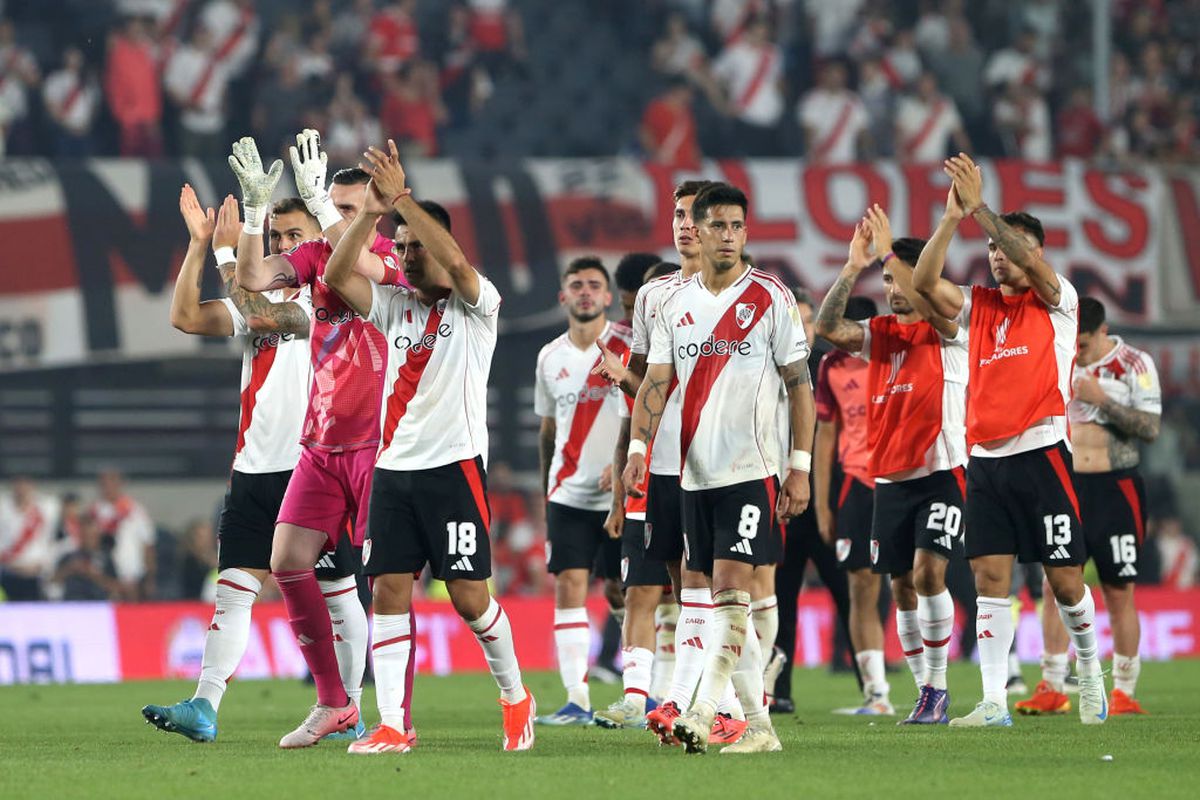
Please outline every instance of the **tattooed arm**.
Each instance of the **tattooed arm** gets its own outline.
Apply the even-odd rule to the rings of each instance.
[[[555,452],[556,422],[554,417],[542,417],[539,433],[539,468],[543,493],[543,497],[547,496],[549,489],[549,475]]]
[[[657,430],[665,407],[671,382],[675,375],[673,363],[656,363],[649,365],[635,400],[631,422],[631,443],[640,443],[648,446]],[[643,493],[640,487],[646,471],[645,457],[641,454],[630,454],[622,475],[625,491],[632,497],[642,497]]]
[[[791,429],[791,446],[793,451],[803,451],[811,454],[814,440],[815,408],[807,361],[803,359],[778,368],[787,394]],[[811,490],[808,470],[789,469],[782,486],[776,509],[781,521],[785,522],[802,513],[809,506]]]
[[[268,333],[291,334],[297,338],[308,338],[310,330],[310,317],[302,306],[294,302],[272,302],[260,293],[246,291],[237,284],[235,277],[235,263],[221,264],[219,270],[227,295],[244,318],[249,328],[256,333]]]
[[[965,215],[956,191],[953,185],[948,194],[946,209],[936,229],[922,250],[912,274],[913,289],[930,305],[932,312],[947,319],[955,319],[961,311],[963,304],[963,295],[961,290],[943,276],[946,253],[958,227]]]
[[[212,209],[205,210],[200,205],[192,188],[185,184],[180,194],[180,210],[190,235],[188,248],[176,280],[170,311],[170,322],[173,327],[188,334],[211,336],[232,336],[234,332],[233,320],[226,306],[219,301],[200,302],[203,279],[203,270],[214,231],[215,223]]]
[[[865,339],[863,329],[859,324],[844,317],[849,297],[860,274],[874,262],[868,252],[871,241],[871,231],[865,221],[856,225],[850,246],[848,259],[837,279],[824,298],[815,320],[815,333],[830,342],[836,347],[854,353],[861,352]]]
[[[1161,425],[1161,419],[1160,415],[1118,404],[1111,398],[1107,398],[1098,406],[1107,418],[1109,426],[1116,429],[1123,437],[1135,437],[1147,442],[1152,442],[1159,436]]]
[[[623,482],[620,478],[624,471],[627,461],[627,452],[631,434],[631,418],[621,418],[618,437],[614,451],[611,474],[616,478],[612,482],[612,505],[604,526],[610,538],[619,539],[623,528],[625,495]]]

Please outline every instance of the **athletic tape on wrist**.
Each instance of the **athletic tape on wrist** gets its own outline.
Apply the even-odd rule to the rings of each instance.
[[[801,450],[792,450],[789,461],[789,469],[806,472],[811,472],[811,467],[812,457],[810,452]]]
[[[322,231],[327,230],[342,221],[342,216],[327,193],[322,198],[315,201],[309,208],[310,211],[317,219]]]
[[[218,266],[236,262],[235,248],[227,246],[215,247],[213,251]]]
[[[256,234],[261,235],[263,231],[263,224],[265,219],[268,206],[264,205],[259,206],[251,205],[244,205],[245,218],[243,228],[243,232],[254,235]]]
[[[644,457],[647,451],[647,442],[638,439],[634,439],[630,441],[627,452],[628,456],[640,455]]]

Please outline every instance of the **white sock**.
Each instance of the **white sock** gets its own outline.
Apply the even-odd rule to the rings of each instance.
[[[1130,697],[1134,696],[1137,682],[1140,672],[1140,658],[1137,654],[1131,657],[1118,654],[1114,652],[1112,669],[1114,688],[1123,692]]]
[[[374,613],[372,654],[378,707],[382,723],[398,731],[404,731],[405,702],[405,688],[411,643],[411,622],[409,614],[386,615]]]
[[[658,604],[655,611],[656,644],[650,688],[650,696],[660,702],[665,699],[670,689],[675,666],[675,635],[679,612],[679,605],[672,600]]]
[[[925,667],[924,648],[919,621],[918,610],[902,610],[897,608],[896,615],[897,632],[906,661],[919,691],[924,686],[925,674]]]
[[[983,689],[983,699],[1007,708],[1007,656],[1014,637],[1014,627],[1011,612],[1011,601],[1008,597],[994,598],[980,596],[977,600],[977,638]]]
[[[768,712],[765,703],[762,650],[759,638],[754,628],[755,622],[753,612],[747,619],[747,631],[743,648],[731,680],[746,721],[752,726],[758,728],[771,728]]]
[[[623,649],[623,675],[624,697],[626,701],[634,704],[643,713],[649,692],[654,658],[654,653],[646,648],[631,647]]]
[[[1061,693],[1064,691],[1065,683],[1070,671],[1068,653],[1049,653],[1043,652],[1041,659],[1042,678],[1056,691]]]
[[[886,670],[884,654],[884,650],[864,650],[856,653],[856,659],[864,686],[863,690],[866,697],[879,696],[886,701],[890,691],[890,687],[886,679]]]
[[[1095,624],[1095,607],[1090,588],[1085,585],[1083,598],[1075,606],[1065,606],[1058,604],[1059,614],[1071,637],[1076,653],[1076,669],[1080,677],[1100,675],[1100,662],[1098,656],[1098,647]]]
[[[713,598],[711,635],[707,639],[707,657],[692,709],[711,716],[715,714],[722,694],[726,691],[739,662],[746,642],[749,625],[749,593],[741,591],[725,589]]]
[[[206,699],[217,712],[229,680],[244,654],[248,642],[252,607],[261,588],[261,583],[247,572],[233,567],[221,571],[218,576],[214,614],[205,638],[200,676],[193,699]]]
[[[774,647],[779,625],[779,615],[778,602],[775,595],[771,595],[752,602],[750,606],[751,615],[757,635],[761,656],[764,661],[768,658]]]
[[[470,629],[474,632],[483,652],[491,673],[498,686],[503,700],[509,703],[518,703],[525,699],[526,693],[522,681],[520,668],[516,657],[510,622],[503,609],[494,598],[490,598],[488,608],[480,618],[467,623]]]
[[[344,688],[350,698],[358,707],[361,703],[362,683],[366,662],[369,633],[366,613],[358,597],[356,580],[354,575],[335,580],[318,582],[331,617],[334,647]]]
[[[918,619],[923,642],[926,673],[926,683],[936,689],[947,689],[946,676],[950,638],[952,634],[954,622],[954,607],[952,598],[948,590],[944,590],[940,593],[929,597],[918,596]]]
[[[564,609],[556,609],[554,617],[554,634],[560,674],[569,702],[574,703],[585,710],[591,710],[589,689],[586,680],[591,636],[587,610],[583,607]]]
[[[732,718],[740,721],[745,719],[743,708],[732,680],[726,687],[717,706],[717,712],[728,715]]]
[[[681,589],[681,609],[676,629],[675,644],[676,663],[671,687],[667,697],[669,701],[674,701],[681,711],[689,708],[705,667],[713,603],[710,589],[686,589]]]

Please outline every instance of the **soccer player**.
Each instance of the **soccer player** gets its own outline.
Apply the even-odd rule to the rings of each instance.
[[[371,177],[361,215],[351,224],[329,262],[324,278],[354,311],[385,333],[391,353],[382,417],[382,437],[370,503],[369,536],[364,546],[364,573],[374,578],[373,662],[381,721],[368,736],[349,745],[349,752],[358,754],[403,753],[411,747],[404,726],[406,686],[411,673],[410,609],[414,575],[428,566],[432,577],[445,582],[451,601],[478,641],[501,694],[504,750],[527,750],[534,745],[535,698],[523,687],[509,619],[488,590],[491,562],[485,464],[488,441],[486,410],[487,382],[496,341],[500,295],[492,284],[472,267],[451,235],[449,214],[438,204],[412,200],[394,141],[389,140],[387,154],[373,147],[364,157]],[[396,241],[410,288],[377,285],[352,269],[381,216],[393,210],[399,214]]]
[[[199,681],[193,698],[168,706],[146,705],[141,712],[149,723],[199,742],[216,739],[218,710],[229,681],[244,654],[249,635],[252,606],[268,574],[275,519],[300,452],[300,432],[304,417],[304,401],[312,372],[307,350],[312,299],[309,288],[253,293],[241,289],[234,280],[234,248],[241,233],[236,200],[228,196],[216,216],[202,208],[191,186],[185,183],[180,196],[180,209],[191,237],[177,280],[170,313],[173,326],[193,335],[237,337],[242,346],[241,413],[233,467],[219,525],[218,575],[214,615],[206,635]],[[357,698],[366,661],[367,620],[356,590],[356,560],[347,540],[315,569],[336,638],[335,649],[344,689]],[[321,236],[316,221],[297,197],[275,202],[269,219],[271,253]],[[200,302],[201,271],[211,242],[227,298]]]
[[[617,438],[621,391],[592,369],[604,358],[597,342],[621,357],[629,350],[629,329],[609,322],[605,313],[612,301],[609,272],[597,257],[581,257],[572,261],[562,275],[559,302],[568,312],[568,330],[540,350],[536,365],[534,411],[541,418],[539,457],[543,492],[546,499],[547,569],[555,578],[554,635],[560,674],[568,700],[557,712],[536,719],[540,725],[587,725],[593,720],[587,676],[591,632],[585,603],[593,567],[606,580],[619,579],[621,568],[621,540],[610,537],[604,525],[612,494],[600,487],[605,468],[610,466],[611,442]]]
[[[842,350],[867,360],[868,474],[875,482],[871,537],[872,570],[878,575],[891,574],[899,638],[920,694],[912,713],[900,724],[941,724],[948,721],[947,659],[954,618],[953,602],[945,582],[946,567],[960,540],[965,476],[965,393],[967,374],[967,333],[954,322],[934,314],[926,301],[912,290],[912,271],[926,243],[918,238],[893,239],[886,214],[876,204],[856,228],[847,264],[824,300],[816,321],[817,333]],[[877,316],[865,323],[844,318],[848,298],[861,273],[879,264],[891,315]]]
[[[781,750],[763,701],[763,661],[749,608],[754,569],[772,556],[771,529],[801,512],[808,503],[814,411],[805,358],[809,349],[792,293],[774,277],[743,264],[748,200],[738,188],[718,183],[699,192],[691,208],[702,257],[702,273],[671,291],[659,305],[644,378],[635,404],[628,460],[623,476],[627,493],[639,494],[647,469],[645,453],[665,410],[669,385],[677,378],[682,401],[680,444],[683,523],[688,567],[712,577],[713,612],[706,661],[697,696],[689,711],[674,720],[672,733],[691,752],[706,752],[719,699],[732,678],[749,725],[739,740],[722,751],[736,753]],[[791,457],[783,451],[784,430],[790,424]],[[780,419],[786,393],[788,420]],[[786,467],[788,473],[781,486],[777,474]]]
[[[974,573],[978,595],[976,625],[984,698],[969,715],[950,720],[951,727],[1004,727],[1013,724],[1006,703],[1007,654],[1015,632],[1008,595],[1015,557],[1023,562],[1040,561],[1076,648],[1080,681],[1080,714],[1083,724],[1103,724],[1109,713],[1097,651],[1094,602],[1081,574],[1086,551],[1071,470],[1071,453],[1067,418],[1072,366],[1076,353],[1078,298],[1075,288],[1043,259],[1044,232],[1040,221],[1025,212],[997,215],[982,200],[982,172],[965,153],[944,163],[953,184],[946,210],[930,245],[924,249],[914,274],[914,286],[939,314],[969,329],[969,372],[966,427],[968,451],[965,552]],[[941,277],[944,249],[933,242],[948,241],[964,216],[972,216],[989,236],[989,267],[998,287],[958,287]]]
[[[254,140],[247,137],[234,144],[230,163],[243,189],[245,221],[237,252],[236,280],[249,291],[309,285],[313,302],[310,345],[313,376],[300,440],[303,448],[280,508],[272,547],[271,568],[286,604],[290,622],[317,688],[317,703],[302,724],[279,741],[282,748],[310,747],[327,734],[358,726],[359,704],[345,691],[338,674],[332,630],[312,566],[326,549],[335,549],[348,525],[356,542],[364,537],[372,471],[379,442],[379,412],[388,352],[384,336],[356,314],[325,282],[322,275],[331,252],[362,205],[368,175],[361,170],[342,170],[334,175],[331,188],[325,186],[326,162],[317,131],[304,130],[290,153],[297,186],[308,210],[318,220],[323,236],[278,255],[262,256],[261,237],[264,211],[283,169],[279,160],[265,173]],[[358,253],[355,268],[376,282],[394,282],[398,277],[393,241],[378,235]]]
[[[674,647],[676,659],[666,701],[647,714],[647,726],[664,744],[676,744],[672,731],[674,719],[690,706],[703,669],[712,608],[712,593],[705,573],[689,569],[684,556],[680,479],[679,432],[682,425],[682,396],[673,388],[668,392],[663,421],[655,436],[657,455],[647,453],[650,468],[640,495],[629,495],[632,502],[645,498],[646,511],[643,547],[646,561],[664,561],[679,599],[680,615],[675,630]],[[697,194],[713,182],[691,180],[680,183],[673,192],[672,234],[682,267],[677,271],[647,282],[638,292],[633,313],[633,340],[627,365],[616,354],[606,353],[604,362],[596,367],[631,397],[635,397],[641,385],[659,306],[665,296],[700,272],[703,261],[690,210]],[[737,739],[746,726],[731,686],[725,694],[713,726],[713,739],[728,743]],[[623,425],[613,460],[618,476],[625,468],[629,427]]]
[[[1075,480],[1087,550],[1096,563],[1106,607],[1109,612],[1114,644],[1110,714],[1145,714],[1134,695],[1140,668],[1139,651],[1140,629],[1133,595],[1145,527],[1145,492],[1139,470],[1138,441],[1152,442],[1160,432],[1161,394],[1156,368],[1150,356],[1108,333],[1105,309],[1101,301],[1084,297],[1079,302],[1078,354],[1074,374],[1074,396],[1068,407],[1075,460]],[[1066,630],[1055,615],[1043,614],[1042,679],[1031,698],[1017,703],[1016,709],[1023,714],[1061,713],[1071,708],[1063,687],[1068,673]]]
[[[846,574],[850,597],[850,641],[862,681],[863,701],[859,706],[835,710],[835,713],[878,716],[895,714],[889,698],[890,687],[886,679],[883,629],[878,608],[882,580],[871,568],[871,529],[874,483],[870,475],[867,421],[869,364],[839,349],[825,355],[818,369],[815,396],[817,423],[815,442],[813,484],[818,531],[826,543],[833,545],[839,566]],[[864,297],[849,297],[840,315],[855,323],[875,317],[875,302]],[[836,493],[836,510],[831,509],[834,453],[842,473],[842,482]]]

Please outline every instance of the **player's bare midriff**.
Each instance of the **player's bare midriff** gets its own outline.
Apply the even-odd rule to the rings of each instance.
[[[1104,426],[1091,422],[1073,423],[1071,427],[1071,441],[1073,450],[1074,470],[1078,473],[1094,473],[1107,472],[1119,467],[1115,466],[1109,452],[1115,438]]]

